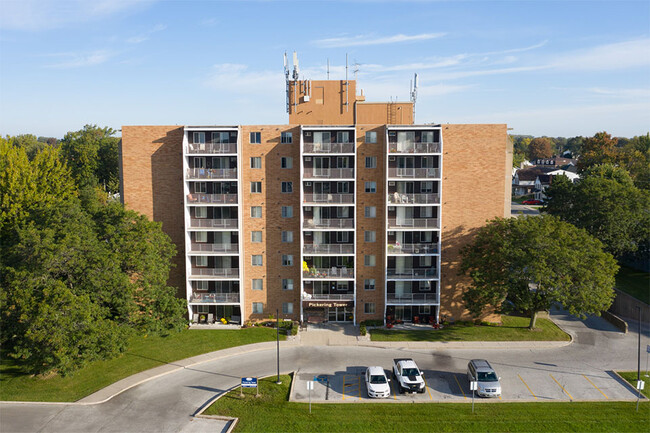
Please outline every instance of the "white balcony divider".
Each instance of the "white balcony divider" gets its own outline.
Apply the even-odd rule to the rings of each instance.
[[[394,192],[395,193],[389,193],[387,197],[388,204],[440,204],[440,195],[432,193],[426,193],[410,194]]]
[[[188,203],[192,204],[196,203],[213,204],[237,204],[237,194],[210,194],[196,193],[192,193],[187,195],[187,199]]]
[[[354,204],[354,194],[343,194],[329,193],[327,194],[304,194],[304,199],[305,203],[316,203],[339,204]]]
[[[439,228],[439,223],[438,219],[434,218],[399,218],[401,219],[393,218],[388,218],[387,222],[389,230],[391,228]]]
[[[237,168],[225,169],[218,169],[196,168],[189,168],[187,172],[187,179],[237,179]]]
[[[194,218],[190,218],[190,228],[228,228],[237,229],[238,225],[238,219],[214,219]]]

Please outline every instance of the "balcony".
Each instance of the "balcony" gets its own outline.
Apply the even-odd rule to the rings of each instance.
[[[401,168],[389,167],[388,172],[388,178],[405,178],[409,179],[414,178],[433,178],[437,179],[440,178],[440,168]]]
[[[239,268],[191,268],[190,275],[196,277],[219,278],[239,278]]]
[[[308,204],[354,204],[354,194],[333,194],[329,193],[325,194],[316,194],[310,193],[308,194],[304,194],[304,202]]]
[[[440,200],[440,195],[432,193],[426,193],[410,194],[394,192],[395,193],[389,193],[387,197],[388,204],[439,204]]]
[[[354,244],[305,244],[303,250],[303,255],[324,254],[354,254]]]
[[[438,244],[425,244],[421,243],[413,244],[404,244],[396,243],[394,244],[387,244],[387,252],[390,256],[390,254],[436,254],[439,252],[439,248]]]
[[[229,229],[237,229],[238,225],[238,219],[212,219],[194,218],[190,218],[190,228],[206,228]]]
[[[327,229],[329,228],[334,229],[350,229],[354,228],[354,218],[342,218],[340,219],[322,219],[316,220],[312,219],[308,219],[303,222],[303,228],[312,229],[316,228]]]
[[[354,294],[312,294],[305,292],[302,295],[303,301],[316,301],[320,300],[329,301],[349,301],[354,299]]]
[[[200,252],[223,253],[231,253],[238,254],[238,244],[209,243],[199,243],[193,242],[190,246],[190,251],[195,252]]]
[[[193,204],[197,203],[206,204],[237,204],[238,197],[237,194],[214,194],[195,193],[187,195],[187,199],[188,203]]]
[[[412,294],[402,294],[398,295],[394,293],[387,293],[387,302],[393,304],[437,304],[437,295],[434,293],[422,294],[424,293]]]
[[[237,154],[237,147],[236,143],[192,143],[188,145],[188,154],[204,154],[202,153],[211,154]]]
[[[405,268],[403,269],[387,268],[387,278],[392,279],[423,279],[438,278],[438,270],[435,268]]]
[[[354,168],[305,168],[303,177],[306,179],[354,179]]]
[[[426,228],[435,229],[439,228],[439,220],[436,218],[387,218],[387,224],[389,229],[396,228]]]
[[[187,170],[186,179],[237,179],[237,168],[225,169],[218,169],[196,168],[191,168]]]
[[[310,268],[309,271],[303,271],[303,277],[313,279],[321,279],[332,278],[336,279],[345,278],[350,278],[350,279],[354,277],[354,268],[338,268],[334,267],[329,269],[321,268]]]
[[[398,143],[394,142],[389,144],[389,153],[394,154],[394,153],[398,154],[403,153],[408,154],[423,153],[421,154],[440,153],[441,151],[441,144],[438,142],[408,142]]]
[[[239,303],[240,297],[239,293],[193,293],[189,301],[191,303]]]
[[[355,147],[354,143],[304,143],[303,152],[306,153],[330,154],[349,153],[355,153]]]

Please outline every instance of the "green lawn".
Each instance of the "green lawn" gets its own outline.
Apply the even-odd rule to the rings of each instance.
[[[447,326],[440,330],[401,330],[381,328],[369,330],[372,341],[493,341],[525,341],[529,340],[540,341],[569,341],[569,336],[560,329],[551,321],[547,319],[537,319],[536,330],[530,331],[528,327],[530,319],[525,317],[507,316],[503,315],[502,320],[502,325],[485,325],[459,324]]]
[[[432,403],[428,404],[361,403],[339,404],[312,404],[312,414],[309,414],[308,404],[287,402],[291,378],[284,375],[281,385],[275,385],[275,377],[260,380],[260,398],[255,398],[253,390],[246,390],[247,395],[241,400],[238,388],[218,400],[206,410],[205,414],[230,416],[240,418],[235,432],[419,432],[580,432],[623,432],[650,431],[650,403],[642,402],[639,412],[635,412],[636,402],[586,403],[579,402],[563,403],[484,403],[475,405],[475,413],[471,414],[471,404]]]
[[[631,384],[633,388],[636,388],[637,380],[637,371],[631,372],[616,372]],[[650,377],[645,377],[645,371],[641,369],[641,378],[645,383],[645,388],[640,392],[645,396],[650,399]]]
[[[639,271],[622,265],[616,277],[616,288],[650,305],[650,273]]]
[[[48,378],[41,378],[26,374],[14,360],[3,357],[0,361],[0,401],[75,401],[119,380],[136,373],[171,362],[213,351],[248,344],[276,340],[276,330],[269,328],[255,327],[241,330],[187,330],[164,337],[152,336],[131,339],[128,351],[120,357],[111,360],[94,362],[66,377],[55,376]]]

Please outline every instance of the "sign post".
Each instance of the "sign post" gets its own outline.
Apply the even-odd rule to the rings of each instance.
[[[472,392],[472,413],[474,413],[474,401],[475,391],[476,391],[478,386],[478,382],[476,381],[470,381],[470,388]]]
[[[307,388],[309,391],[309,412],[311,415],[311,391],[313,390],[314,386],[314,381],[307,381]]]
[[[641,392],[644,388],[645,386],[645,382],[641,380],[638,380],[637,383],[636,387],[638,391],[638,396],[637,400],[636,411],[638,412],[640,396]]]

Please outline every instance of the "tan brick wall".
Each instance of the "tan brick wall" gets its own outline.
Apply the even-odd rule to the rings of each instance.
[[[400,102],[392,103],[388,102],[376,103],[357,102],[356,107],[356,124],[360,125],[371,124],[384,124],[407,125],[413,124],[413,104],[410,102]]]
[[[356,98],[356,83],[353,79],[348,81],[349,85],[346,85],[344,80],[335,81],[331,80],[307,80],[290,83],[290,101],[289,124],[294,125],[300,124],[307,125],[352,125],[354,121],[354,105]],[[307,91],[307,85],[311,94],[309,101],[305,101],[304,97]],[[296,96],[294,100],[294,91]]]

